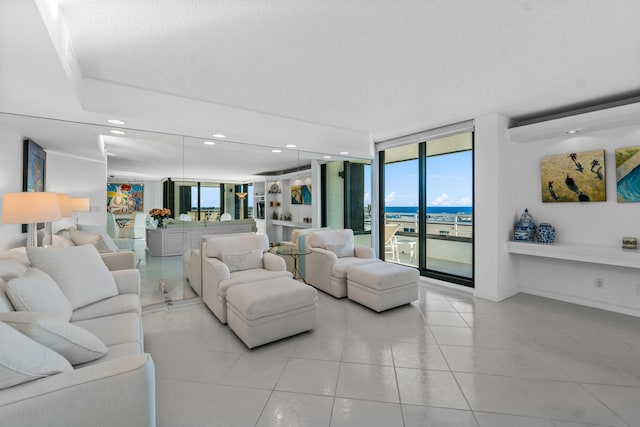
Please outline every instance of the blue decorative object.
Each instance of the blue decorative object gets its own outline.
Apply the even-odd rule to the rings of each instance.
[[[538,228],[537,233],[537,239],[539,243],[546,244],[552,244],[555,238],[556,232],[554,228],[551,224],[547,223],[541,223]]]
[[[528,211],[526,208],[520,219],[516,224],[514,230],[514,240],[519,241],[533,241],[536,230],[536,226],[531,215]]]

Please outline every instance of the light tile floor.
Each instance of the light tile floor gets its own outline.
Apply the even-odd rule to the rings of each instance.
[[[178,305],[143,313],[146,350],[152,354],[156,365],[158,426],[438,426],[580,427],[589,426],[640,426],[640,319],[522,294],[499,303],[474,298],[470,294],[421,283],[419,301],[379,314],[350,301],[320,293],[316,330],[250,350],[201,303]]]

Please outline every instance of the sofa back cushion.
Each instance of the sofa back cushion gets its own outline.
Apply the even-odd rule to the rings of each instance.
[[[23,276],[12,279],[7,283],[7,294],[14,308],[18,311],[27,311],[47,313],[68,322],[71,317],[72,311],[71,304],[60,288],[50,276],[43,272],[35,268],[30,268]]]
[[[9,299],[7,294],[6,293],[6,287],[7,283],[2,279],[0,277],[0,313],[9,312],[15,311],[14,310],[14,308]]]
[[[249,234],[251,235],[240,235],[236,236],[230,235],[218,237],[210,237],[206,242],[205,253],[207,257],[221,259],[221,253],[227,253],[240,252],[254,250],[260,250],[264,252],[269,250],[269,243],[267,235]]]
[[[241,271],[260,268],[263,268],[263,252],[261,248],[252,250],[233,252],[223,252],[221,255],[221,261],[228,266],[230,272]]]
[[[111,252],[107,247],[103,240],[102,236],[97,233],[92,233],[81,231],[70,231],[71,239],[75,245],[79,246],[84,245],[90,245],[95,246],[99,253],[106,253]]]
[[[69,362],[62,356],[54,351],[34,341],[5,323],[0,322],[0,356],[0,390],[19,384],[73,369]]]
[[[119,294],[118,289],[112,274],[108,270],[96,248],[90,245],[84,245],[67,248],[51,248],[29,247],[27,252],[33,266],[43,271],[53,278],[70,302],[73,310]]]
[[[319,248],[331,251],[339,258],[346,257],[354,257],[354,238],[353,231],[349,229],[344,229],[342,230],[336,230],[316,231],[311,233],[306,239],[307,246],[311,248]]]

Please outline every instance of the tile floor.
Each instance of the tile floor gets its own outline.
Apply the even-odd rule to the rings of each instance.
[[[486,426],[533,427],[640,426],[640,319],[522,294],[499,303],[474,298],[469,294],[422,283],[418,302],[378,314],[348,300],[319,293],[317,327],[314,331],[249,350],[199,302],[143,312],[146,350],[152,354],[156,365],[158,426],[427,426],[448,427]]]

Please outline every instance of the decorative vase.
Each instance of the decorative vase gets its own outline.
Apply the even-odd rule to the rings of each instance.
[[[552,244],[555,238],[556,232],[554,228],[551,224],[547,223],[541,223],[538,228],[537,233],[537,239],[539,243],[546,244]]]
[[[537,228],[535,224],[531,215],[526,208],[520,219],[516,224],[514,228],[514,240],[519,241],[533,241],[534,236]]]

